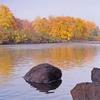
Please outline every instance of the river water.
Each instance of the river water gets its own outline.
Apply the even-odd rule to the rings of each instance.
[[[95,44],[67,43],[59,43],[55,44],[43,44],[23,45],[1,45],[0,48],[0,100],[72,100],[71,93],[70,95],[70,91],[77,83],[84,82],[90,82],[91,80],[91,70],[95,67],[100,67],[100,44]],[[35,87],[31,86],[27,83],[25,81],[23,78],[23,77],[27,71],[28,72],[31,68],[40,63],[48,63],[52,64],[57,67],[61,69],[62,71],[63,77],[62,75],[62,80],[61,84],[54,89],[47,92],[41,90]]]

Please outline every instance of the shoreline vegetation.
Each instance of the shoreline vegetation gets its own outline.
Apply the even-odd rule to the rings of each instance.
[[[85,40],[72,40],[74,41],[69,41],[55,42],[46,42],[42,43],[44,42],[38,43],[8,43],[0,44],[1,45],[33,45],[38,44],[36,45],[40,44],[44,45],[43,44],[45,45],[46,44],[50,45],[48,44],[71,44],[69,43],[74,44],[74,43],[85,44],[100,44],[100,41],[97,41],[91,40],[92,41],[88,40],[84,41]]]
[[[42,17],[38,17],[31,22],[27,20],[22,20],[18,18],[15,17],[9,9],[9,8],[4,5],[0,5],[0,45],[7,44],[32,44],[49,43],[62,43],[73,42],[96,43],[100,43],[100,30],[98,26],[93,22],[81,19],[82,18],[77,18],[66,16],[61,16],[55,17],[51,16],[47,18]]]

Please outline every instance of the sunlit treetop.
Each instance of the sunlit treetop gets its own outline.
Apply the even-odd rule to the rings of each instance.
[[[1,5],[0,6],[0,28],[7,29],[16,29],[17,27],[15,18],[9,9],[10,8],[5,7],[7,6]]]

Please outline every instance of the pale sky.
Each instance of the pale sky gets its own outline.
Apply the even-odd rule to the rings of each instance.
[[[14,15],[15,16],[22,19],[27,19],[32,20],[38,16],[44,17],[53,16],[67,16],[78,17],[88,20],[95,22],[96,24],[100,26],[100,0],[0,0],[0,4],[4,4],[4,5],[8,6]]]

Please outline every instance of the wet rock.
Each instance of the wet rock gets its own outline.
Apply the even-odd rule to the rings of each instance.
[[[50,83],[30,83],[32,84],[28,83],[34,88],[35,88],[41,92],[49,93],[53,93],[54,92],[49,90],[54,90],[60,86],[62,82],[62,80],[57,80],[57,81]]]
[[[73,99],[74,100],[100,100],[100,84],[96,83],[79,83],[81,84],[77,84],[75,87],[75,88],[72,89],[71,92]]]
[[[98,68],[94,68],[91,73],[91,79],[93,83],[95,82],[100,83],[100,69]]]
[[[41,64],[40,64],[34,67],[27,73],[26,74],[24,77],[25,80],[29,83],[50,83],[58,80],[61,79],[62,74],[61,70],[57,68],[52,65],[45,63]]]

